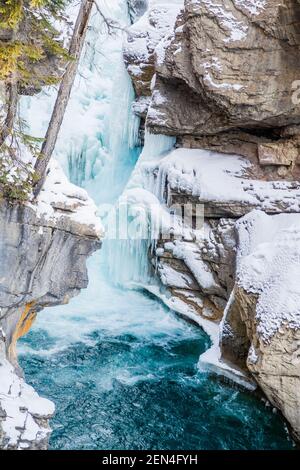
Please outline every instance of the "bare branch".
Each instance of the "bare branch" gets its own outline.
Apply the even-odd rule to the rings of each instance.
[[[96,0],[94,0],[94,3],[97,10],[107,28],[109,34],[112,34],[114,30],[119,30],[127,32],[127,29],[119,25],[119,23],[112,19],[106,17],[99,6]]]

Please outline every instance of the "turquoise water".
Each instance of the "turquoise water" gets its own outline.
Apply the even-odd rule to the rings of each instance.
[[[91,282],[89,288],[67,306],[48,309],[41,313],[34,329],[20,343],[20,362],[25,371],[27,381],[42,395],[54,401],[57,407],[56,414],[51,423],[53,430],[50,442],[51,449],[288,449],[292,447],[282,419],[261,401],[250,394],[235,389],[216,378],[197,369],[199,355],[206,350],[210,343],[209,339],[203,331],[179,318],[146,293],[115,288],[107,282],[104,275],[100,275],[101,252],[90,261]]]

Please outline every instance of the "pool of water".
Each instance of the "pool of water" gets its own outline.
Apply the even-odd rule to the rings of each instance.
[[[90,260],[90,287],[68,305],[45,310],[40,315],[34,328],[20,343],[20,362],[25,371],[27,380],[38,392],[56,403],[56,413],[51,423],[53,430],[50,441],[50,449],[171,449],[290,449],[293,445],[288,436],[283,420],[260,400],[248,393],[237,390],[209,374],[198,370],[197,366],[199,355],[209,347],[209,338],[200,328],[182,320],[155,299],[144,292],[123,290],[111,285],[101,273],[101,251]]]

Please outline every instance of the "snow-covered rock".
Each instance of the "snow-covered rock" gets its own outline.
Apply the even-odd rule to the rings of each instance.
[[[178,208],[169,238],[156,239],[154,245],[146,244],[158,285],[145,286],[172,308],[196,321],[211,335],[213,346],[200,360],[215,370],[221,367],[226,375],[239,380],[250,371],[272,403],[282,411],[300,440],[299,389],[299,295],[297,281],[299,274],[300,161],[299,156],[300,143],[299,84],[299,2],[268,0],[230,0],[226,1],[194,0],[167,2],[158,0],[150,2],[146,14],[131,28],[125,47],[125,60],[138,96],[133,106],[136,113],[146,120],[146,146],[129,185],[135,196],[135,205],[148,206],[145,201],[155,200],[166,222],[168,212]],[[195,220],[197,206],[203,206],[204,231],[195,230],[192,222],[181,231],[180,210],[188,205]],[[176,141],[176,151],[166,146],[167,136]],[[221,330],[221,350],[217,339]],[[162,227],[167,232],[168,221]]]
[[[138,96],[147,96],[151,95],[151,84],[155,70],[155,64],[157,56],[161,56],[163,49],[162,43],[167,40],[165,36],[169,36],[173,29],[178,14],[183,5],[183,0],[173,0],[172,2],[164,0],[148,0],[148,7],[143,16],[136,21],[128,30],[127,40],[124,45],[124,56],[128,71],[133,81]]]
[[[61,228],[77,235],[96,237],[100,239],[103,235],[103,230],[97,212],[97,207],[93,200],[90,198],[85,190],[71,183],[66,176],[56,160],[52,158],[47,171],[47,177],[44,185],[39,195],[38,200],[33,203],[28,203],[28,207],[32,209],[42,224],[49,226],[53,225],[57,228]]]
[[[291,99],[299,79],[299,64],[297,59],[300,40],[298,28],[300,3],[293,0],[282,2],[275,0],[250,1],[246,0],[186,0],[183,12],[177,20],[173,38],[164,45],[163,60],[159,62],[156,71],[156,89],[162,99],[158,100],[154,97],[148,118],[148,125],[156,132],[171,135],[209,135],[235,128],[264,128],[281,127],[300,122],[298,101]]]
[[[86,265],[87,258],[100,246],[102,231],[96,212],[96,207],[85,191],[69,183],[57,163],[53,161],[50,165],[46,183],[36,203],[12,204],[2,200],[0,206],[0,342],[0,448],[17,449],[46,449],[50,430],[48,422],[54,412],[54,405],[47,400],[39,397],[32,388],[25,383],[17,359],[16,345],[19,338],[28,332],[38,312],[47,307],[66,303],[88,285],[88,279]]]
[[[55,408],[52,402],[44,398],[39,397],[32,387],[27,384],[24,379],[18,376],[14,370],[13,366],[0,354],[0,443],[1,449],[38,449],[36,450],[46,449],[50,432],[48,421],[53,416]]]
[[[299,359],[300,331],[300,214],[283,214],[270,216],[261,211],[254,211],[238,221],[236,227],[238,238],[238,249],[236,281],[231,301],[227,309],[223,323],[222,342],[223,357],[231,359],[235,362],[246,361],[249,369],[272,404],[280,409],[291,425],[296,438],[300,439],[300,363]]]
[[[157,175],[157,183],[160,187],[160,193],[166,192],[166,197],[170,205],[179,203],[181,204],[195,202],[204,206],[204,217],[218,218],[223,217],[239,217],[247,213],[252,209],[259,208],[270,214],[285,212],[300,212],[300,183],[296,181],[265,181],[256,166],[248,160],[236,155],[230,155],[198,149],[184,149],[180,148],[173,151],[162,160],[154,171]]]
[[[133,182],[143,184],[165,211],[177,205],[182,208],[186,205],[203,204],[205,220],[202,236],[190,226],[181,233],[175,230],[169,240],[158,240],[155,251],[151,251],[152,264],[161,286],[145,286],[176,311],[198,322],[211,336],[213,343],[212,348],[200,358],[200,367],[207,367],[249,387],[253,386],[246,371],[250,371],[272,404],[280,409],[291,425],[296,439],[300,437],[299,396],[300,293],[298,283],[300,275],[300,236],[299,181],[266,180],[257,164],[242,157],[203,150],[180,148],[156,157],[153,150],[153,158],[143,158]],[[220,351],[216,331],[221,333]],[[157,143],[162,139],[157,135]]]

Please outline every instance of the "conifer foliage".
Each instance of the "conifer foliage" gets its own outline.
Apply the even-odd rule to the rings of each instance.
[[[20,94],[33,94],[40,90],[42,86],[55,84],[59,82],[64,72],[65,63],[70,59],[68,52],[63,46],[59,38],[60,34],[53,25],[59,20],[64,20],[64,10],[69,0],[0,0],[0,196],[13,200],[24,200],[28,198],[34,183],[35,176],[31,164],[24,164],[24,152],[28,152],[32,155],[39,153],[39,144],[37,140],[27,134],[26,124],[18,117],[18,102]]]
[[[63,0],[0,0],[0,81],[17,81],[22,87],[31,86],[37,88],[42,85],[55,83],[59,78],[55,69],[54,73],[50,70],[45,73],[44,67],[37,67],[46,59],[52,56],[63,59],[66,55],[66,51],[60,44],[58,40],[59,34],[53,26],[53,20],[61,17],[66,2]]]

